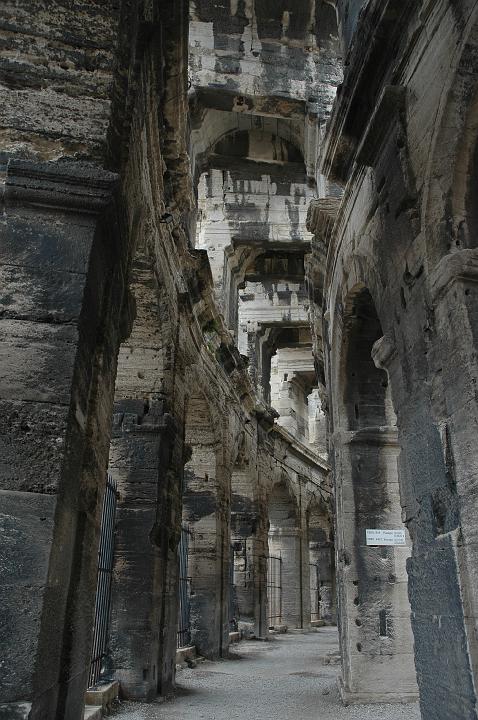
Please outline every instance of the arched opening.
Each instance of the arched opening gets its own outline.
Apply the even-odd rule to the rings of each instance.
[[[265,524],[265,513],[261,511],[256,485],[252,475],[253,469],[249,460],[250,450],[244,434],[232,473],[231,486],[232,490],[231,507],[231,542],[233,550],[233,566],[234,618],[242,637],[263,637],[266,632],[266,599],[267,547],[267,528]]]
[[[190,627],[191,641],[201,655],[210,658],[222,656],[228,645],[230,619],[229,615],[230,519],[229,492],[222,474],[218,455],[220,447],[207,402],[203,395],[198,394],[189,398],[185,421],[185,441],[189,456],[184,468],[183,521],[189,526],[190,532],[188,555],[188,573],[190,580]]]
[[[345,309],[341,372],[343,393],[339,410],[340,440],[336,445],[337,538],[339,563],[339,622],[342,656],[342,693],[345,700],[406,700],[416,697],[416,686],[407,584],[406,562],[410,552],[408,534],[402,525],[397,463],[399,451],[396,420],[386,371],[377,368],[372,358],[373,345],[382,337],[382,330],[372,297],[366,288],[360,286],[350,297]],[[380,535],[371,545],[369,530],[379,531]],[[387,531],[399,531],[397,538],[390,540]],[[399,535],[404,532],[403,545]]]
[[[269,574],[274,571],[275,577],[274,583],[269,576],[268,585],[272,596],[272,588],[277,586],[277,580],[280,579],[280,602],[275,605],[274,613],[272,610],[269,597],[269,628],[278,625],[285,625],[290,628],[301,628],[304,624],[304,606],[308,606],[303,578],[304,552],[300,523],[300,510],[295,496],[291,493],[287,477],[283,474],[277,483],[273,486],[268,502],[269,530],[268,540],[269,558],[280,558],[280,571],[274,570],[273,564],[269,561]]]
[[[307,515],[310,580],[311,616],[311,625],[323,624],[336,624],[336,593],[334,537],[331,514],[324,502],[325,501],[314,499],[309,507]]]

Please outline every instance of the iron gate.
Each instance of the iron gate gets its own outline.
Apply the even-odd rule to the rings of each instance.
[[[237,631],[238,627],[238,610],[237,597],[234,571],[235,567],[235,549],[234,545],[230,545],[229,572],[229,627],[231,632]]]
[[[320,598],[319,575],[319,569],[317,563],[309,563],[310,571],[310,584],[311,606],[311,621],[319,620],[320,616],[319,607]]]
[[[109,632],[111,589],[114,554],[115,519],[117,496],[117,488],[116,481],[108,475],[103,503],[100,534],[100,540],[98,552],[98,569],[93,637],[92,656],[88,681],[88,687],[94,686],[100,677],[102,671],[103,661],[107,654]]]
[[[177,640],[177,647],[187,647],[191,643],[190,620],[190,590],[191,580],[188,574],[188,559],[189,539],[191,531],[188,525],[183,524],[181,530],[181,535],[178,547],[179,563],[179,598]]]
[[[281,623],[282,619],[282,560],[280,556],[270,555],[268,557],[267,588],[268,609],[267,607],[268,627],[271,629],[276,625]]]

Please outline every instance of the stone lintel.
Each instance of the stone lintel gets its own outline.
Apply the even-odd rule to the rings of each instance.
[[[357,430],[349,430],[351,431],[340,430],[334,433],[331,438],[334,445],[367,444],[374,445],[398,447],[398,428],[390,426],[378,426],[374,427],[369,427]]]
[[[192,96],[192,102],[196,101],[202,107],[228,112],[241,113],[286,119],[303,119],[306,114],[306,104],[304,100],[277,96],[261,96],[243,95],[228,91],[226,87],[214,87],[194,86],[195,92]]]
[[[275,528],[270,528],[268,534],[271,537],[298,537],[302,535],[302,529],[295,527],[286,527],[282,528],[279,527]]]
[[[171,414],[167,413],[150,419],[147,415],[144,418],[143,422],[138,422],[138,416],[131,413],[116,413],[113,417],[113,424],[116,434],[121,433],[126,433],[132,435],[160,435],[164,434],[173,436],[177,431],[178,426],[175,418]]]
[[[118,175],[87,162],[35,162],[27,160],[12,159],[8,162],[5,187],[5,205],[30,205],[93,214],[101,213],[111,202],[119,183]]]

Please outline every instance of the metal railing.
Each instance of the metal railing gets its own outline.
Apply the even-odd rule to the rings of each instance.
[[[231,633],[238,630],[238,608],[237,595],[235,581],[235,549],[232,544],[230,547],[229,576],[229,625]]]
[[[281,623],[282,619],[282,560],[280,556],[268,555],[267,588],[267,609],[268,627],[271,629],[276,625]]]
[[[318,563],[309,563],[310,571],[310,585],[311,607],[311,621],[315,621],[320,619],[320,597],[319,574]]]
[[[186,647],[191,644],[190,612],[190,597],[191,579],[188,575],[188,559],[189,539],[191,535],[191,531],[188,525],[182,524],[180,541],[178,546],[179,566],[179,584],[178,593],[179,597],[178,612],[177,648]]]
[[[98,568],[92,653],[88,682],[89,687],[94,686],[100,678],[103,667],[103,662],[107,654],[109,634],[111,591],[114,556],[115,519],[117,499],[117,488],[115,480],[108,475],[103,503],[100,534],[100,540],[98,552]]]

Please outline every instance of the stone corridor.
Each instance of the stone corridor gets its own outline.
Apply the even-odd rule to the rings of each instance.
[[[119,696],[122,718],[281,720],[383,719],[478,720],[478,0],[2,0],[0,18],[0,720],[79,720],[101,714]],[[195,653],[206,660],[176,676],[177,654]]]
[[[336,628],[324,627],[315,632],[278,635],[268,642],[248,641],[232,647],[228,660],[199,662],[196,668],[183,670],[177,674],[177,696],[172,699],[143,704],[123,702],[115,716],[127,720],[261,720],[265,717],[282,720],[420,720],[418,703],[396,704],[352,705],[345,708],[340,701],[337,685],[338,665],[334,662],[338,656],[338,637]]]

